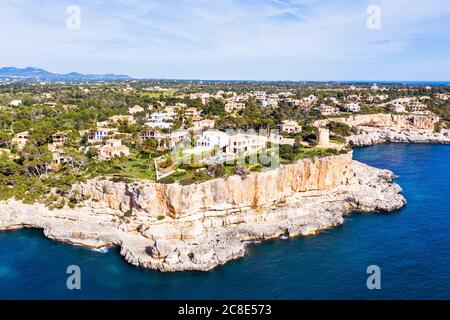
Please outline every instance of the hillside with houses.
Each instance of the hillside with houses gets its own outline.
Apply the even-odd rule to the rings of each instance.
[[[31,202],[41,198],[54,203],[73,183],[96,177],[118,181],[146,180],[187,185],[212,179],[268,170],[302,159],[334,155],[348,151],[347,137],[356,134],[354,127],[336,120],[357,115],[384,114],[440,116],[435,130],[445,129],[449,120],[449,87],[430,86],[329,84],[225,82],[220,83],[123,81],[119,82],[76,83],[1,83],[0,88],[0,184],[2,199],[13,197]]]

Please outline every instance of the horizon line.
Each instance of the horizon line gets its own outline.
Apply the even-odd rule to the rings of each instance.
[[[426,84],[441,83],[450,84],[450,80],[342,80],[344,79],[336,80],[331,79],[321,80],[303,80],[281,79],[272,80],[262,79],[224,79],[226,78],[219,79],[185,78],[180,78],[160,77],[162,78],[154,77],[137,77],[122,73],[106,72],[108,73],[84,73],[77,71],[72,71],[65,73],[58,73],[39,67],[33,67],[29,66],[25,67],[3,66],[0,69],[7,68],[26,69],[28,68],[42,70],[57,75],[69,75],[73,73],[77,73],[86,76],[99,76],[103,75],[124,76],[130,79],[118,80],[116,81],[130,81],[134,80],[145,81],[197,81],[220,82],[257,82],[268,83],[281,82],[302,83],[300,82],[309,83],[340,83],[381,84],[387,84],[394,83],[398,84],[407,83],[421,83]]]

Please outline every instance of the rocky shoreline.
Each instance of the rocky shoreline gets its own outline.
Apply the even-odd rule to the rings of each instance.
[[[383,143],[419,143],[442,144],[450,144],[450,135],[448,131],[444,131],[437,133],[430,130],[422,130],[418,129],[414,130],[397,130],[392,128],[384,129],[369,127],[358,127],[358,134],[347,137],[347,143],[356,147],[368,146]]]
[[[356,133],[346,138],[346,142],[350,145],[356,147],[368,146],[383,143],[420,143],[443,144],[450,144],[450,130],[446,129],[442,129],[438,132],[434,131],[441,120],[438,116],[431,114],[426,115],[410,114],[369,114],[367,115],[355,115],[344,118],[333,118],[315,121],[315,127],[325,126],[331,122],[336,122],[344,124],[354,129]]]
[[[121,255],[130,263],[140,267],[169,272],[190,270],[207,271],[246,254],[249,242],[288,237],[306,236],[342,224],[345,216],[353,212],[386,212],[398,210],[406,204],[401,187],[393,182],[394,174],[390,171],[373,168],[353,160],[350,154],[313,160],[301,160],[297,164],[286,166],[264,173],[255,173],[244,179],[240,177],[231,177],[226,180],[218,179],[192,186],[164,186],[156,184],[137,187],[98,181],[92,181],[74,187],[75,192],[91,196],[80,208],[72,209],[67,208],[50,210],[42,204],[28,205],[12,200],[0,202],[0,230],[10,230],[22,228],[40,228],[48,238],[72,244],[96,249],[106,247],[119,247]],[[133,214],[128,217],[123,211],[129,212],[131,207]],[[242,189],[235,190],[237,185],[243,185]],[[163,213],[165,218],[159,219]]]

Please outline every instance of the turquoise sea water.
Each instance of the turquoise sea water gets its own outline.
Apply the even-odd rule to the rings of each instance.
[[[344,225],[311,237],[281,241],[273,241],[253,246],[247,256],[207,273],[193,272],[166,274],[138,269],[126,263],[115,250],[103,254],[51,241],[43,237],[40,230],[25,230],[0,233],[0,299],[221,299],[431,299],[450,299],[450,146],[386,144],[355,150],[355,158],[370,165],[393,170],[398,175],[397,182],[403,186],[408,202],[407,207],[395,213],[366,215],[358,214],[348,217]],[[81,267],[81,290],[69,291],[66,287],[66,267],[75,264]],[[367,267],[374,264],[381,267],[381,290],[371,291],[366,288]]]

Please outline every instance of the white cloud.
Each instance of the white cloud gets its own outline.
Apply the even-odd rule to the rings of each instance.
[[[8,48],[0,53],[2,64],[42,66],[55,71],[118,72],[144,77],[264,79],[367,79],[377,77],[392,79],[411,75],[412,62],[418,70],[422,61],[425,68],[414,76],[430,75],[430,69],[435,71],[435,78],[444,78],[450,67],[426,62],[433,50],[439,50],[443,57],[449,54],[450,46],[442,42],[442,37],[448,37],[450,9],[450,2],[443,0],[383,0],[375,1],[382,9],[382,30],[367,30],[366,25],[366,9],[373,1],[259,0],[210,0],[140,1],[136,0],[92,1],[3,1],[0,16],[0,27],[10,32],[1,35],[2,44],[8,43]],[[78,2],[82,10],[82,27],[79,32],[65,29],[66,5]],[[429,49],[415,50],[425,42]],[[384,65],[395,66],[387,70]],[[400,62],[397,69],[394,61]]]

